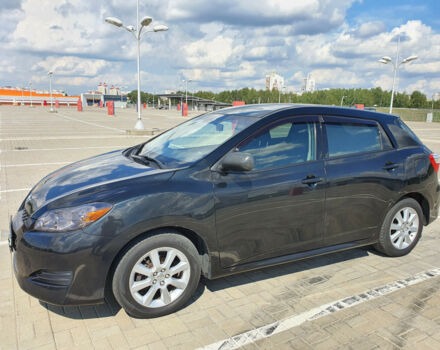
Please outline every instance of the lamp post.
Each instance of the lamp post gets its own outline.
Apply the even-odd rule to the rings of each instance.
[[[188,94],[187,96],[188,88],[188,83],[192,82],[192,80],[188,79],[190,80],[186,79],[188,80],[183,80],[184,83],[186,83],[185,91],[185,95],[186,103],[187,105],[187,100]]]
[[[30,99],[30,105],[31,109],[33,107],[32,100],[32,82],[29,82]]]
[[[120,95],[120,100],[122,103],[122,89],[126,89],[128,87],[126,86],[120,86],[120,91],[119,89]]]
[[[117,18],[113,17],[107,17],[105,21],[117,27],[121,27],[132,33],[137,41],[137,105],[138,113],[137,122],[135,125],[135,129],[140,130],[144,130],[144,125],[142,121],[141,108],[141,102],[140,79],[140,41],[142,37],[142,32],[143,28],[149,26],[152,21],[152,18],[148,16],[143,17],[139,23],[139,0],[137,0],[137,27],[131,26],[133,25],[125,26],[123,25],[122,21]],[[155,25],[152,30],[148,30],[143,33],[156,32],[167,31],[169,27],[162,25]]]
[[[413,55],[406,58],[399,62],[400,59],[399,54],[400,39],[400,35],[399,35],[397,44],[396,57],[395,62],[392,61],[391,57],[387,56],[383,56],[382,58],[377,61],[384,64],[392,63],[393,67],[393,77],[392,90],[389,113],[391,114],[393,109],[393,102],[395,90],[395,82],[399,67],[403,64],[405,64],[417,59],[418,59],[418,55]]]
[[[343,104],[344,98],[347,96],[342,96],[340,106],[344,105]]]
[[[48,72],[50,84],[50,104],[51,102],[50,112],[54,112],[53,105],[52,87],[52,81],[53,71],[50,71]]]

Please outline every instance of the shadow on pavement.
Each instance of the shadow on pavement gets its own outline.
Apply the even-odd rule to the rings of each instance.
[[[329,254],[292,262],[279,265],[233,275],[215,280],[205,280],[204,282],[208,290],[212,292],[268,279],[280,277],[286,275],[309,270],[324,266],[364,257],[369,255],[370,247],[362,247],[335,253],[331,253]],[[324,277],[317,276],[314,274],[308,283],[312,284],[322,281]],[[328,279],[327,275],[324,279]]]
[[[212,292],[269,279],[280,277],[286,275],[309,270],[345,261],[364,257],[369,255],[369,247],[364,247],[316,257],[257,270],[233,275],[215,280],[209,280],[202,278],[195,293],[185,307],[187,307],[198,300],[206,288]],[[48,310],[62,316],[73,319],[87,319],[111,317],[123,311],[116,301],[111,293],[107,293],[104,304],[85,306],[56,306],[40,301],[40,304]],[[327,276],[320,277],[315,274],[310,277],[309,284],[320,283],[322,280],[330,278]]]

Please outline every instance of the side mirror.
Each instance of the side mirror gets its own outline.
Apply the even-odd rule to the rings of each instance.
[[[237,171],[251,171],[254,167],[254,159],[252,155],[248,153],[242,152],[231,152],[225,156],[221,163],[221,170],[225,172],[230,170]]]

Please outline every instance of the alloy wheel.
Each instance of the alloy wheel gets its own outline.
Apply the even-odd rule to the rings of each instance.
[[[410,207],[406,207],[399,210],[395,215],[391,223],[390,232],[391,243],[392,243],[394,247],[400,250],[405,249],[413,242],[417,235],[419,228],[419,218],[418,214],[416,210]]]
[[[179,250],[175,248],[165,247],[161,247],[150,251],[140,258],[131,270],[129,281],[129,289],[134,299],[143,306],[150,308],[164,307],[179,298],[188,285],[190,276],[190,265],[186,256]]]

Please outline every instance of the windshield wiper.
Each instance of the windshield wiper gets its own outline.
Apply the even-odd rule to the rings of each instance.
[[[143,164],[148,165],[152,162],[155,163],[161,170],[165,165],[165,164],[158,160],[152,157],[148,156],[135,154],[131,154],[130,156],[132,159],[136,159],[142,162]]]

